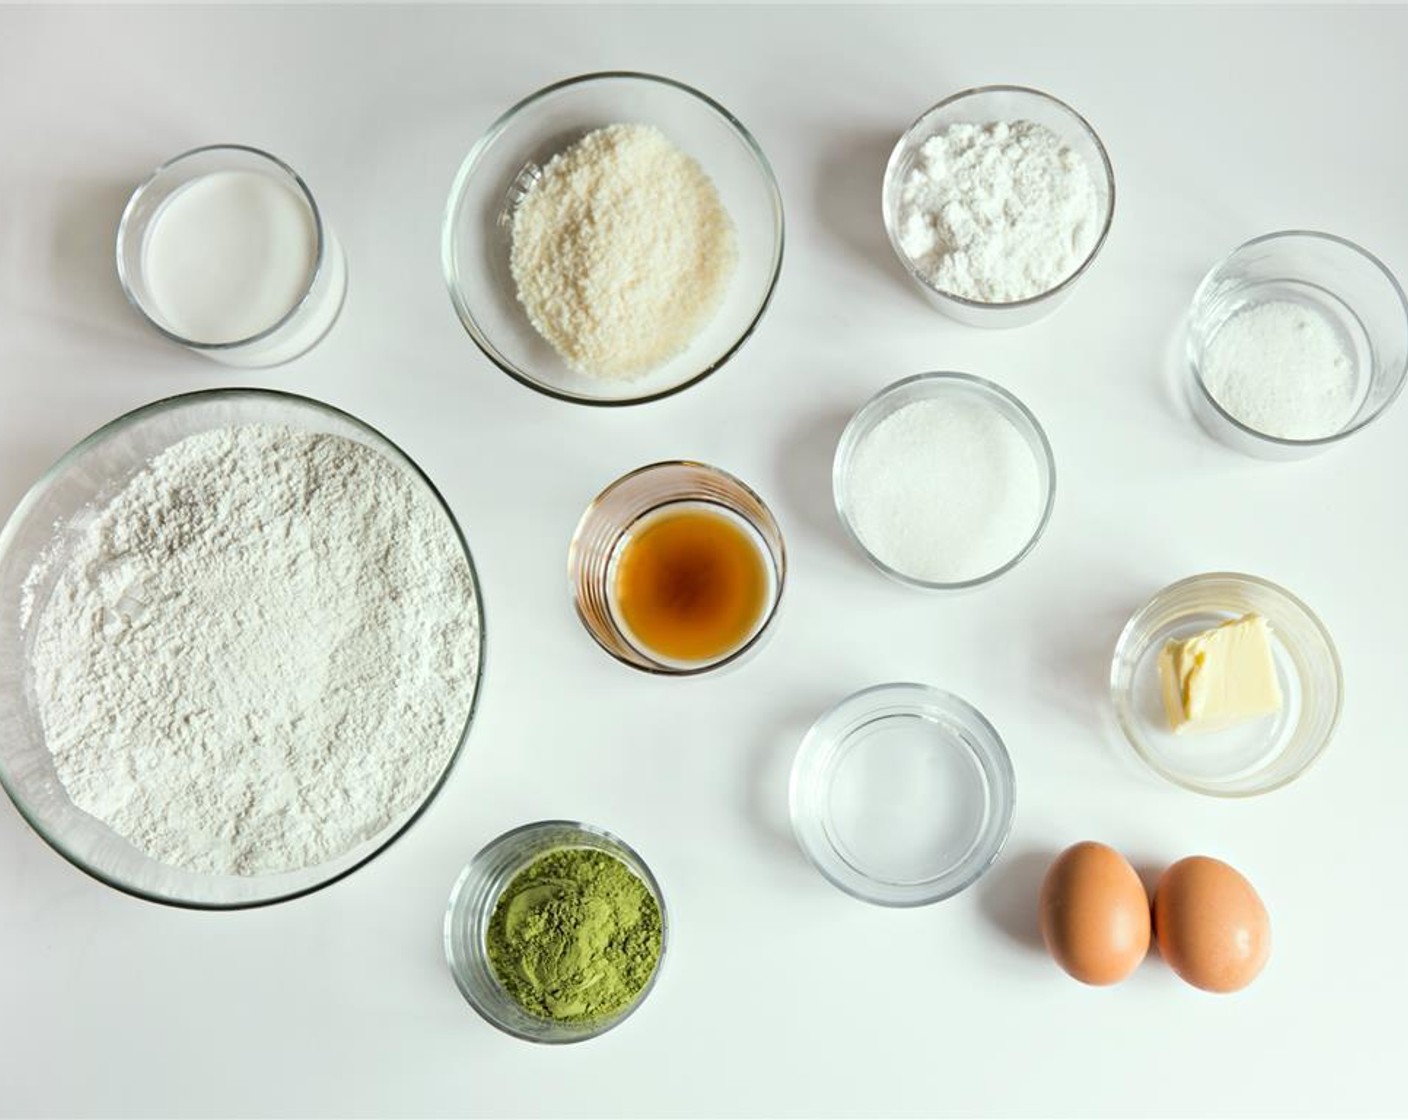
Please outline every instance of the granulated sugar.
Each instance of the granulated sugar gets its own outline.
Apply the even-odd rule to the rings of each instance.
[[[1318,439],[1340,432],[1353,418],[1358,398],[1356,368],[1333,324],[1311,306],[1286,300],[1272,300],[1242,309],[1224,323],[1207,345],[1200,372],[1208,392],[1229,415],[1256,431],[1283,439]]]
[[[1031,448],[1017,427],[996,409],[980,401],[959,398],[922,400],[901,407],[877,424],[856,448],[849,476],[847,504],[856,533],[867,549],[887,566],[911,578],[938,583],[962,583],[988,574],[1015,558],[1036,530],[1044,504],[1042,478]]]
[[[719,307],[736,263],[735,231],[713,184],[697,162],[674,146],[659,129],[641,124],[615,124],[592,132],[548,162],[514,213],[510,265],[520,301],[534,327],[575,371],[608,379],[628,379],[643,375],[683,350]]]
[[[99,510],[61,565],[51,592],[33,604],[33,696],[59,779],[75,804],[158,861],[199,872],[252,875],[320,865],[367,840],[420,801],[439,776],[460,739],[477,680],[478,616],[471,575],[454,527],[433,498],[380,453],[347,438],[262,426],[243,426],[190,436],[156,457]]]
[[[1103,214],[1090,173],[1083,159],[1048,128],[1028,120],[952,125],[926,141],[902,186],[898,210],[898,240],[914,266],[940,290],[982,302],[1011,302],[1037,296],[1059,285],[1085,262],[1100,235]]]

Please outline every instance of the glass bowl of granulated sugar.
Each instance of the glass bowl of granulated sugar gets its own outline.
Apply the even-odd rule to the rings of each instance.
[[[783,245],[783,202],[770,165],[755,140],[732,114],[703,94],[671,79],[636,73],[595,73],[558,82],[529,96],[498,119],[468,153],[450,192],[442,239],[442,265],[453,304],[470,338],[497,367],[529,387],[562,400],[591,405],[625,405],[659,399],[694,385],[726,363],[755,329],[770,301],[780,269]]]
[[[982,327],[1013,327],[1033,322],[1054,310],[1089,269],[1105,243],[1114,213],[1115,183],[1109,156],[1092,126],[1069,105],[1041,91],[1020,86],[994,85],[965,90],[937,103],[912,124],[894,148],[883,176],[882,215],[892,246],[912,280],[937,308],[962,323]]]
[[[1209,434],[1231,448],[1259,458],[1285,460],[1305,457],[1340,443],[1381,416],[1399,396],[1408,377],[1408,298],[1390,270],[1368,251],[1342,237],[1315,231],[1282,231],[1255,238],[1236,249],[1207,274],[1194,297],[1187,328],[1188,392],[1193,414]]]
[[[1015,396],[994,383],[964,373],[940,372],[915,375],[889,385],[858,410],[840,436],[833,466],[833,491],[838,516],[850,536],[883,573],[907,585],[942,591],[958,591],[984,585],[1014,568],[1037,546],[1055,506],[1056,470],[1050,445],[1036,417]]]
[[[355,418],[310,398],[243,388],[192,393],[149,404],[106,425],[73,448],[29,491],[0,533],[0,781],[26,820],[61,855],[101,882],[147,900],[200,909],[231,909],[273,903],[306,894],[353,872],[399,838],[434,799],[459,754],[473,714],[483,651],[480,599],[472,558],[456,521],[427,477],[391,441]]]

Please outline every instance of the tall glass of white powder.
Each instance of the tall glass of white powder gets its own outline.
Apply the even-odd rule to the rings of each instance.
[[[1408,368],[1408,303],[1398,282],[1378,259],[1350,241],[1323,232],[1289,231],[1264,235],[1241,246],[1211,270],[1194,296],[1188,329],[1189,396],[1195,416],[1214,437],[1240,451],[1263,458],[1300,458],[1339,442],[1382,414],[1402,390]]]
[[[1114,212],[1115,180],[1108,154],[1092,126],[1070,106],[1041,90],[996,84],[963,91],[936,104],[915,121],[896,144],[885,170],[881,212],[893,249],[920,291],[942,312],[970,326],[1002,328],[1025,325],[1053,311],[1091,267],[1107,238]]]
[[[833,487],[840,521],[872,561],[886,574],[909,585],[955,591],[983,584],[1010,570],[1034,548],[1051,516],[1055,491],[1055,466],[1049,442],[1035,417],[1015,396],[991,382],[962,373],[929,373],[907,378],[889,386],[859,410],[842,435],[833,465]]]

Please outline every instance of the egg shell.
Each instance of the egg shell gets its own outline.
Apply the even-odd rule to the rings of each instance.
[[[1248,880],[1228,864],[1207,856],[1193,856],[1180,860],[1166,869],[1157,884],[1154,901],[1155,932],[1161,955],[1180,977],[1194,986],[1210,992],[1227,993],[1243,989],[1257,977],[1269,958],[1271,946],[1270,920],[1263,902]]]
[[[1130,975],[1148,953],[1151,929],[1149,897],[1135,870],[1121,854],[1101,842],[1083,841],[1063,851],[1052,864],[1043,880],[1039,902],[1040,929],[1048,952],[1062,968],[1079,982],[1099,986],[1114,984]]]

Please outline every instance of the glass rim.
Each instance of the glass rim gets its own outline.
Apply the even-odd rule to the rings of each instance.
[[[585,1042],[609,1032],[634,1015],[654,989],[665,961],[670,941],[670,920],[664,893],[652,869],[636,849],[610,830],[580,820],[564,819],[542,819],[516,826],[500,834],[482,846],[470,859],[457,876],[447,901],[442,926],[442,940],[445,957],[456,986],[466,1003],[489,1025],[509,1036],[538,1045],[555,1046]],[[460,911],[466,883],[471,875],[499,850],[534,834],[549,831],[573,832],[597,838],[622,850],[635,861],[640,870],[623,861],[631,873],[641,880],[656,902],[661,926],[660,949],[651,975],[630,1003],[613,1016],[604,1017],[594,1028],[574,1037],[551,1038],[529,1034],[494,1018],[484,1009],[462,980],[454,951],[455,918]],[[510,875],[488,906],[490,916],[503,890],[513,881]],[[490,966],[488,970],[492,982],[512,1002]],[[555,849],[574,847],[570,842],[542,850],[534,859]],[[513,874],[529,865],[530,860],[519,863]]]
[[[376,428],[348,412],[308,396],[277,389],[249,387],[225,387],[174,394],[131,409],[94,430],[65,452],[25,493],[0,531],[0,556],[11,548],[13,534],[43,493],[88,450],[133,422],[204,401],[234,398],[267,398],[311,406],[315,411],[328,413],[379,439],[401,456],[447,517],[467,565],[477,616],[476,669],[470,705],[454,748],[437,777],[405,821],[355,863],[320,881],[268,897],[228,902],[176,898],[137,887],[88,864],[86,860],[71,851],[39,821],[13,786],[6,768],[0,764],[0,785],[30,828],[59,855],[88,877],[131,897],[183,910],[221,912],[258,909],[304,897],[341,881],[379,857],[410,830],[437,799],[463,753],[483,691],[486,656],[486,624],[481,581],[463,529],[442,494],[417,463],[403,448]],[[241,876],[248,881],[258,876]]]
[[[1008,842],[1015,822],[1016,773],[1004,740],[984,714],[970,702],[947,690],[914,681],[895,681],[868,686],[846,696],[823,711],[809,727],[795,753],[789,775],[789,815],[795,839],[807,859],[828,883],[856,900],[892,909],[913,909],[953,898],[979,881],[995,863]],[[992,764],[992,774],[983,768],[987,789],[986,806],[989,811],[1005,804],[1005,814],[989,845],[983,848],[970,847],[967,855],[944,874],[967,869],[957,882],[935,892],[932,888],[933,879],[909,888],[910,897],[881,897],[843,880],[827,867],[801,833],[801,818],[822,820],[816,813],[803,813],[801,785],[811,777],[821,751],[842,741],[827,724],[854,709],[857,718],[876,709],[876,700],[893,695],[895,708],[922,715],[937,707],[968,730],[975,728],[980,732],[964,745]],[[857,881],[876,882],[869,875],[836,853],[855,873]],[[975,850],[982,856],[967,867]],[[877,720],[871,719],[862,726],[870,726]]]
[[[1104,144],[1096,130],[1084,116],[1065,101],[1035,87],[1013,84],[990,84],[963,89],[935,103],[918,116],[904,131],[892,150],[882,180],[882,220],[891,247],[910,276],[927,291],[961,307],[979,310],[1011,310],[1033,307],[1066,290],[1090,269],[1105,244],[1112,226],[1116,205],[1116,182],[1112,163]],[[1076,269],[1056,285],[1031,296],[1009,301],[985,301],[959,295],[938,287],[918,270],[899,242],[890,201],[890,189],[898,170],[901,155],[911,139],[934,114],[959,102],[976,96],[996,93],[1012,93],[1032,96],[1052,104],[1069,115],[1092,142],[1100,158],[1106,184],[1108,200],[1101,229],[1089,252]]]
[[[120,285],[127,300],[152,327],[169,340],[194,351],[217,353],[234,351],[271,338],[292,321],[307,306],[315,287],[325,270],[327,233],[319,207],[305,181],[290,165],[265,150],[249,145],[233,143],[218,143],[193,148],[171,157],[152,170],[135,189],[126,204],[119,222],[115,245],[116,266]],[[241,152],[261,158],[272,164],[289,178],[312,215],[315,234],[315,252],[312,266],[301,294],[287,312],[271,325],[247,337],[227,342],[201,342],[187,338],[163,325],[137,296],[124,261],[123,249],[131,236],[130,223],[137,205],[161,175],[186,160],[204,154],[223,151]]]
[[[676,459],[658,461],[638,467],[616,478],[593,497],[579,519],[568,547],[568,589],[579,621],[598,646],[621,664],[638,671],[667,678],[693,677],[713,672],[734,663],[756,648],[771,628],[782,603],[786,583],[787,557],[785,537],[772,509],[752,487],[726,470],[698,460]],[[738,487],[764,510],[776,531],[778,550],[775,574],[775,587],[770,607],[749,639],[721,659],[692,666],[675,666],[658,662],[641,653],[648,665],[632,661],[599,641],[583,610],[573,574],[573,564],[583,526],[615,490],[639,476],[663,469],[680,467],[712,474]],[[671,499],[652,506],[632,520],[631,524],[655,510],[674,503]],[[755,532],[760,532],[749,515],[725,505],[732,512],[743,517]],[[710,499],[684,499],[706,501],[718,505],[724,504]]]
[[[666,399],[700,383],[725,365],[755,333],[775,294],[780,276],[785,246],[785,216],[781,191],[772,166],[756,139],[741,121],[719,102],[690,85],[671,78],[642,71],[608,70],[584,73],[558,80],[524,97],[498,116],[470,148],[453,179],[442,222],[441,245],[441,270],[459,321],[476,346],[498,369],[526,387],[555,400],[592,407],[615,408],[646,404]],[[696,98],[723,120],[751,153],[765,180],[776,221],[770,277],[764,295],[750,321],[736,339],[719,357],[681,383],[643,395],[614,398],[589,397],[553,387],[519,368],[502,355],[481,328],[459,285],[455,239],[456,218],[470,181],[482,156],[511,126],[522,111],[565,89],[594,82],[614,80],[642,81],[672,88]]]
[[[851,417],[838,440],[832,467],[833,504],[846,534],[870,561],[886,575],[905,585],[933,591],[962,591],[994,581],[1015,567],[1033,551],[1045,533],[1053,513],[1057,487],[1057,474],[1054,453],[1044,429],[1032,411],[1013,393],[994,382],[979,376],[955,371],[932,371],[911,375],[889,384],[871,396]],[[920,382],[931,384],[956,384],[970,386],[1013,405],[1034,434],[1042,453],[1033,457],[1046,464],[1046,481],[1043,507],[1034,530],[1021,549],[1002,565],[986,573],[966,580],[946,582],[920,579],[894,568],[874,554],[861,539],[852,521],[846,494],[852,455],[861,436],[874,422],[873,418],[890,398],[910,386]]]
[[[1296,595],[1273,581],[1243,572],[1215,571],[1189,576],[1163,587],[1136,609],[1122,628],[1116,640],[1109,673],[1109,686],[1112,706],[1119,726],[1127,742],[1142,762],[1158,776],[1183,789],[1206,796],[1234,801],[1263,795],[1285,787],[1303,776],[1324,754],[1334,736],[1343,713],[1344,679],[1342,664],[1333,639],[1320,617]],[[1301,766],[1275,782],[1252,789],[1238,790],[1219,789],[1182,777],[1165,767],[1146,749],[1143,737],[1135,726],[1130,704],[1121,696],[1120,668],[1126,647],[1134,638],[1136,629],[1153,610],[1168,599],[1199,585],[1215,581],[1250,584],[1279,597],[1304,616],[1320,639],[1328,654],[1335,682],[1333,711],[1321,741]]]
[[[1324,231],[1294,228],[1274,231],[1252,238],[1238,245],[1214,264],[1203,277],[1194,293],[1191,305],[1196,308],[1202,301],[1216,274],[1240,253],[1268,242],[1304,238],[1334,244],[1360,256],[1386,280],[1398,303],[1405,325],[1408,330],[1408,298],[1392,270],[1376,255],[1350,239]],[[1363,429],[1384,414],[1402,392],[1408,377],[1408,356],[1400,367],[1395,387],[1373,412],[1357,422],[1326,436],[1304,439],[1275,436],[1248,425],[1228,412],[1206,386],[1200,366],[1189,351],[1186,356],[1194,376],[1194,381],[1203,398],[1219,416],[1237,430],[1268,445],[1289,448],[1328,447]]]

